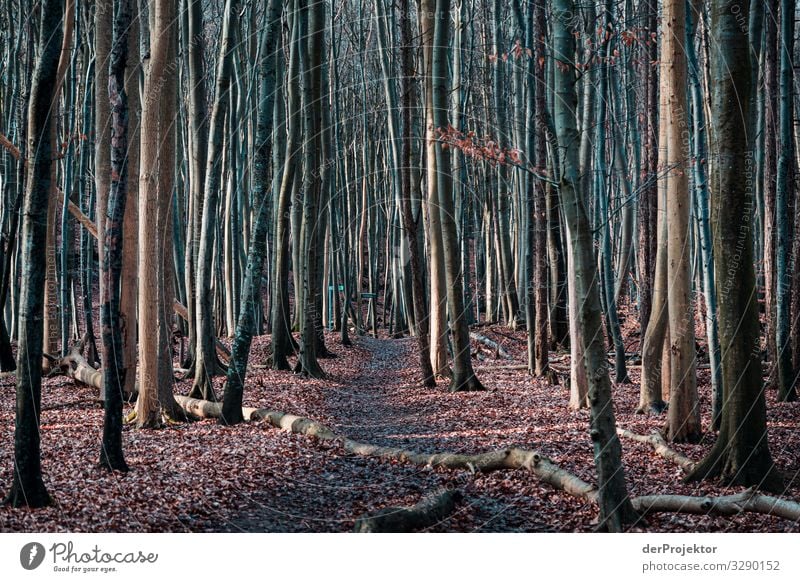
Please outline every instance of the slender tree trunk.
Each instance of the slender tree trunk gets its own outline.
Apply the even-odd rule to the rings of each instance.
[[[193,387],[189,396],[209,400],[216,400],[212,379],[224,371],[217,357],[215,344],[216,333],[211,283],[212,275],[212,262],[221,184],[224,125],[229,103],[229,90],[233,66],[234,42],[236,25],[234,16],[238,11],[238,0],[226,0],[222,34],[217,65],[216,89],[209,126],[209,133],[203,201],[202,222],[198,252],[196,287],[196,326],[197,340],[195,348],[195,370]]]
[[[496,171],[498,176],[497,202],[495,206],[497,231],[499,246],[499,258],[501,289],[504,306],[503,311],[507,313],[506,324],[515,328],[519,315],[519,301],[516,288],[511,245],[511,235],[509,223],[509,200],[512,196],[508,169],[505,164],[499,164]],[[498,146],[504,150],[508,149],[507,137],[509,133],[505,99],[505,66],[507,61],[500,55],[507,53],[502,32],[502,0],[494,0],[493,29],[494,50],[496,58],[493,69],[494,79],[495,118]]]
[[[102,263],[104,253],[106,218],[106,211],[108,207],[108,195],[111,190],[111,108],[108,98],[108,64],[111,57],[111,47],[114,13],[114,0],[98,0],[94,14],[94,45],[95,59],[94,100],[94,124],[95,128],[94,149],[95,220],[97,231],[97,256]],[[99,277],[99,298],[101,305],[105,299],[105,281]],[[86,328],[89,333],[88,344],[94,344],[94,330]],[[87,281],[92,285],[92,276]]]
[[[14,444],[14,467],[11,489],[4,502],[14,506],[43,507],[52,501],[43,482],[41,470],[39,421],[41,409],[41,389],[45,271],[46,264],[45,253],[48,203],[51,191],[51,167],[54,158],[50,138],[56,110],[54,101],[59,55],[63,34],[61,26],[65,5],[59,0],[44,0],[41,4],[41,24],[39,29],[38,58],[33,75],[28,112],[28,136],[26,185],[23,214],[21,254],[24,267],[21,281],[20,318]]]
[[[696,442],[701,436],[699,403],[696,385],[696,360],[694,326],[694,308],[691,296],[689,220],[690,204],[688,184],[688,162],[690,155],[688,132],[687,84],[686,39],[686,0],[669,0],[664,4],[663,27],[665,32],[662,45],[662,91],[667,93],[667,118],[660,121],[667,124],[667,169],[666,216],[668,237],[667,248],[667,271],[670,350],[670,398],[665,435],[666,440]]]
[[[437,376],[449,376],[446,347],[447,339],[447,314],[446,271],[442,236],[442,223],[440,197],[438,191],[438,171],[435,144],[437,137],[434,117],[432,61],[432,51],[436,20],[436,0],[420,0],[420,24],[422,40],[425,75],[426,147],[428,232],[430,284],[430,357],[433,370]]]
[[[189,211],[187,223],[186,249],[185,256],[186,263],[184,271],[185,279],[189,335],[188,333],[189,359],[183,364],[194,372],[195,362],[195,349],[197,342],[196,311],[197,307],[195,285],[202,224],[202,216],[204,200],[206,163],[208,158],[208,120],[205,76],[203,67],[204,27],[202,5],[201,0],[186,0],[188,4],[188,68],[189,88],[188,111],[190,151],[189,156]]]
[[[575,87],[575,35],[569,23],[576,7],[572,0],[553,0],[553,57],[556,61],[555,82],[554,114],[562,170],[560,184],[560,193],[566,222],[573,249],[573,263],[584,346],[584,363],[589,383],[588,399],[591,407],[591,436],[598,476],[600,513],[599,518],[600,527],[609,531],[620,531],[638,518],[629,500],[622,461],[622,448],[617,436],[606,353],[606,348],[603,336],[596,263],[592,247],[592,237],[583,195],[579,190],[578,135],[576,124],[577,97]]]
[[[435,387],[435,378],[431,361],[428,313],[424,283],[423,262],[417,242],[418,234],[418,224],[421,212],[414,218],[412,204],[412,149],[413,141],[412,110],[415,90],[413,77],[414,73],[412,37],[409,0],[400,0],[401,74],[402,141],[401,162],[401,208],[403,227],[410,254],[413,295],[415,334],[417,338],[421,374],[423,385],[427,387]]]
[[[260,305],[262,269],[266,248],[269,213],[269,203],[268,196],[270,184],[269,167],[272,155],[273,113],[276,78],[276,64],[280,58],[276,53],[277,39],[280,35],[280,16],[282,5],[281,0],[270,0],[266,13],[267,25],[261,45],[259,68],[259,99],[257,133],[256,139],[257,145],[254,161],[254,191],[253,200],[256,216],[249,249],[241,306],[232,349],[220,420],[220,424],[235,424],[243,421],[242,410],[243,390],[252,339],[255,332],[255,315]]]
[[[775,250],[776,292],[776,355],[778,398],[783,401],[793,401],[797,399],[794,374],[792,367],[791,318],[792,275],[789,263],[791,244],[789,223],[791,215],[790,211],[794,185],[793,124],[793,60],[795,5],[794,0],[781,0],[780,5],[780,24],[779,49],[780,70],[779,74],[778,157],[775,204],[776,244]]]
[[[765,0],[764,45],[764,120],[763,124],[764,144],[763,177],[777,176],[778,142],[778,54],[777,29],[779,6],[778,0]],[[768,384],[774,387],[777,381],[776,304],[777,300],[776,277],[776,243],[777,239],[775,210],[776,206],[776,179],[764,179],[763,184],[764,214],[764,265],[765,335],[767,349],[771,363]]]
[[[657,42],[647,42],[642,50],[641,69],[646,99],[643,119],[644,151],[644,169],[638,211],[638,239],[639,245],[638,262],[639,312],[640,329],[642,333],[649,329],[652,311],[656,257],[657,233],[657,209],[659,202],[658,170],[659,136],[657,121],[660,105],[657,77],[654,64],[657,60]],[[640,10],[643,11],[644,33],[649,36],[657,33],[657,3],[652,0],[643,0]],[[650,403],[642,401],[645,409]],[[656,402],[661,400],[660,391]]]
[[[299,49],[300,35],[295,1],[295,8],[292,12],[291,38],[289,56],[289,67],[287,80],[288,128],[284,166],[275,212],[275,258],[272,315],[272,368],[279,370],[290,370],[287,357],[292,346],[291,325],[289,306],[289,257],[290,216],[299,149],[303,146],[299,143],[300,129],[300,88]],[[295,239],[295,246],[299,242]]]
[[[47,232],[48,242],[45,251],[47,257],[45,290],[46,302],[44,352],[54,354],[58,352],[58,345],[61,340],[60,311],[66,310],[69,306],[61,304],[58,291],[56,247],[56,227],[57,193],[59,188],[58,175],[58,164],[52,164],[51,169],[51,185],[54,195],[50,197],[50,204],[47,217]],[[75,17],[75,0],[65,0],[62,43],[55,83],[55,97],[53,102],[57,113],[60,109],[60,97],[70,59],[71,45],[73,40]],[[55,157],[60,155],[58,135],[58,123],[53,123],[50,127],[51,150]],[[43,360],[43,372],[49,372],[51,366],[47,360]],[[101,98],[107,99],[106,87]],[[68,346],[61,346],[64,354]],[[101,287],[101,303],[103,291]]]
[[[447,294],[447,304],[452,333],[453,353],[453,372],[450,392],[484,390],[483,386],[475,375],[471,361],[468,326],[464,309],[463,274],[461,270],[460,249],[457,238],[452,191],[451,158],[438,138],[434,143],[438,176],[437,185],[437,197],[440,210],[439,217],[441,226]],[[433,40],[433,45],[425,47],[431,56],[429,73],[431,80],[434,129],[445,130],[449,125],[447,52],[450,23],[450,0],[437,0]]]
[[[648,204],[655,204],[653,215],[658,216],[656,224],[656,241],[654,274],[647,283],[648,275],[646,271],[647,258],[643,252],[643,270],[641,274],[644,286],[651,291],[648,317],[641,349],[642,363],[640,398],[637,413],[661,413],[666,407],[662,394],[662,378],[666,375],[663,366],[663,359],[665,340],[668,330],[667,279],[667,246],[668,236],[666,220],[666,180],[658,177],[658,169],[667,166],[667,127],[666,123],[658,122],[658,140],[653,140],[653,134],[647,138],[656,142],[657,162],[651,167],[653,160],[648,164],[652,169],[651,177],[657,197],[655,201],[650,198]],[[668,114],[667,107],[667,91],[658,91],[658,120],[666,120]],[[645,227],[641,232],[652,231],[651,217],[645,216],[640,224]],[[648,155],[652,157],[653,153],[648,147]],[[657,129],[651,126],[651,134]]]
[[[126,202],[128,179],[128,101],[125,89],[125,77],[128,54],[128,37],[131,20],[129,0],[117,0],[115,8],[112,47],[110,57],[108,95],[112,112],[111,141],[111,188],[107,208],[102,275],[104,279],[105,297],[101,304],[104,405],[105,410],[100,464],[110,470],[127,471],[128,467],[125,461],[122,448],[122,408],[126,371],[123,359],[123,341],[120,316],[120,287],[123,251],[123,235],[122,231]]]
[[[702,3],[698,0],[690,2],[689,29],[687,36],[687,57],[689,61],[689,75],[692,99],[693,134],[692,139],[692,164],[693,186],[702,260],[702,278],[706,309],[706,322],[709,362],[711,369],[712,401],[712,425],[718,430],[722,403],[721,370],[719,364],[720,354],[718,334],[717,307],[712,247],[713,242],[709,220],[709,197],[706,164],[707,155],[705,114],[699,67],[694,42],[697,21],[702,15]]]
[[[301,35],[300,60],[304,64],[303,79],[305,140],[304,144],[302,240],[304,250],[301,269],[302,303],[299,307],[301,338],[297,370],[308,377],[323,378],[325,374],[318,362],[319,346],[317,335],[321,319],[321,295],[322,243],[325,227],[320,214],[323,189],[322,178],[323,138],[322,101],[325,96],[322,77],[323,73],[322,60],[325,49],[325,4],[320,1],[308,7],[301,5],[299,14]],[[307,27],[307,36],[303,32]]]
[[[120,306],[120,324],[122,329],[123,349],[123,364],[126,371],[123,393],[126,398],[131,396],[135,392],[137,357],[137,307],[138,285],[138,210],[140,127],[141,111],[139,77],[141,70],[139,51],[139,12],[131,7],[131,26],[128,36],[128,58],[125,89],[128,101],[128,133],[127,172],[128,178],[125,211],[122,231],[123,243]]]

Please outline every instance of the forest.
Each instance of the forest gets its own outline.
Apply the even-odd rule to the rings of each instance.
[[[796,0],[0,0],[0,500],[1,532],[800,532],[800,103],[794,69],[800,50]]]

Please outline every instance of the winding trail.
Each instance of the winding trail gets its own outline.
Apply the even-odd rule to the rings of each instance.
[[[334,430],[353,439],[383,446],[412,446],[421,450],[427,450],[426,444],[435,438],[434,431],[425,425],[424,417],[434,411],[432,406],[427,409],[418,402],[399,397],[406,390],[431,391],[435,390],[416,385],[416,371],[407,367],[413,360],[411,352],[414,346],[414,339],[378,339],[370,337],[358,338],[360,345],[369,350],[372,356],[362,368],[358,376],[345,386],[326,392],[326,403]]]

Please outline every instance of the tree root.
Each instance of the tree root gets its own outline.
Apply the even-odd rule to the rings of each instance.
[[[669,447],[660,433],[656,432],[649,435],[640,435],[621,428],[617,428],[617,432],[618,436],[629,438],[635,441],[651,445],[655,452],[662,457],[677,464],[685,473],[689,473],[695,468],[696,463],[684,455]]]
[[[426,496],[413,506],[407,507],[387,507],[371,515],[363,515],[356,519],[354,531],[358,533],[400,533],[416,531],[428,528],[444,520],[454,512],[457,504],[463,499],[463,495],[458,489],[441,489]]]

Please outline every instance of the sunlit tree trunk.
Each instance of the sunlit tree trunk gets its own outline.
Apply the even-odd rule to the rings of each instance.
[[[670,396],[665,437],[671,441],[697,441],[701,434],[699,403],[696,385],[695,321],[691,290],[689,219],[691,205],[689,196],[688,177],[690,149],[688,129],[686,39],[686,0],[669,0],[664,4],[661,91],[667,94],[667,117],[660,122],[667,124],[667,190],[666,194],[668,317],[670,345]]]
[[[432,61],[433,57],[432,50],[434,39],[436,0],[420,0],[420,24],[422,40],[425,77],[425,103],[426,133],[427,201],[430,289],[430,358],[434,373],[439,376],[450,376],[447,365],[447,309],[445,261],[442,236],[441,211],[438,189],[438,171],[435,144],[437,137],[434,117]]]
[[[172,383],[162,386],[164,380],[161,343],[164,331],[159,331],[165,314],[163,289],[164,233],[159,232],[161,199],[172,194],[161,181],[159,161],[175,158],[166,151],[176,145],[166,137],[169,132],[161,124],[162,118],[171,120],[170,112],[174,112],[173,94],[169,93],[165,77],[176,23],[174,3],[164,0],[155,0],[150,7],[153,22],[150,26],[150,59],[145,71],[142,112],[139,186],[139,239],[138,254],[139,292],[138,300],[139,376],[139,392],[135,409],[136,425],[140,428],[155,428],[162,425],[162,415],[175,418],[179,409],[172,395]]]

